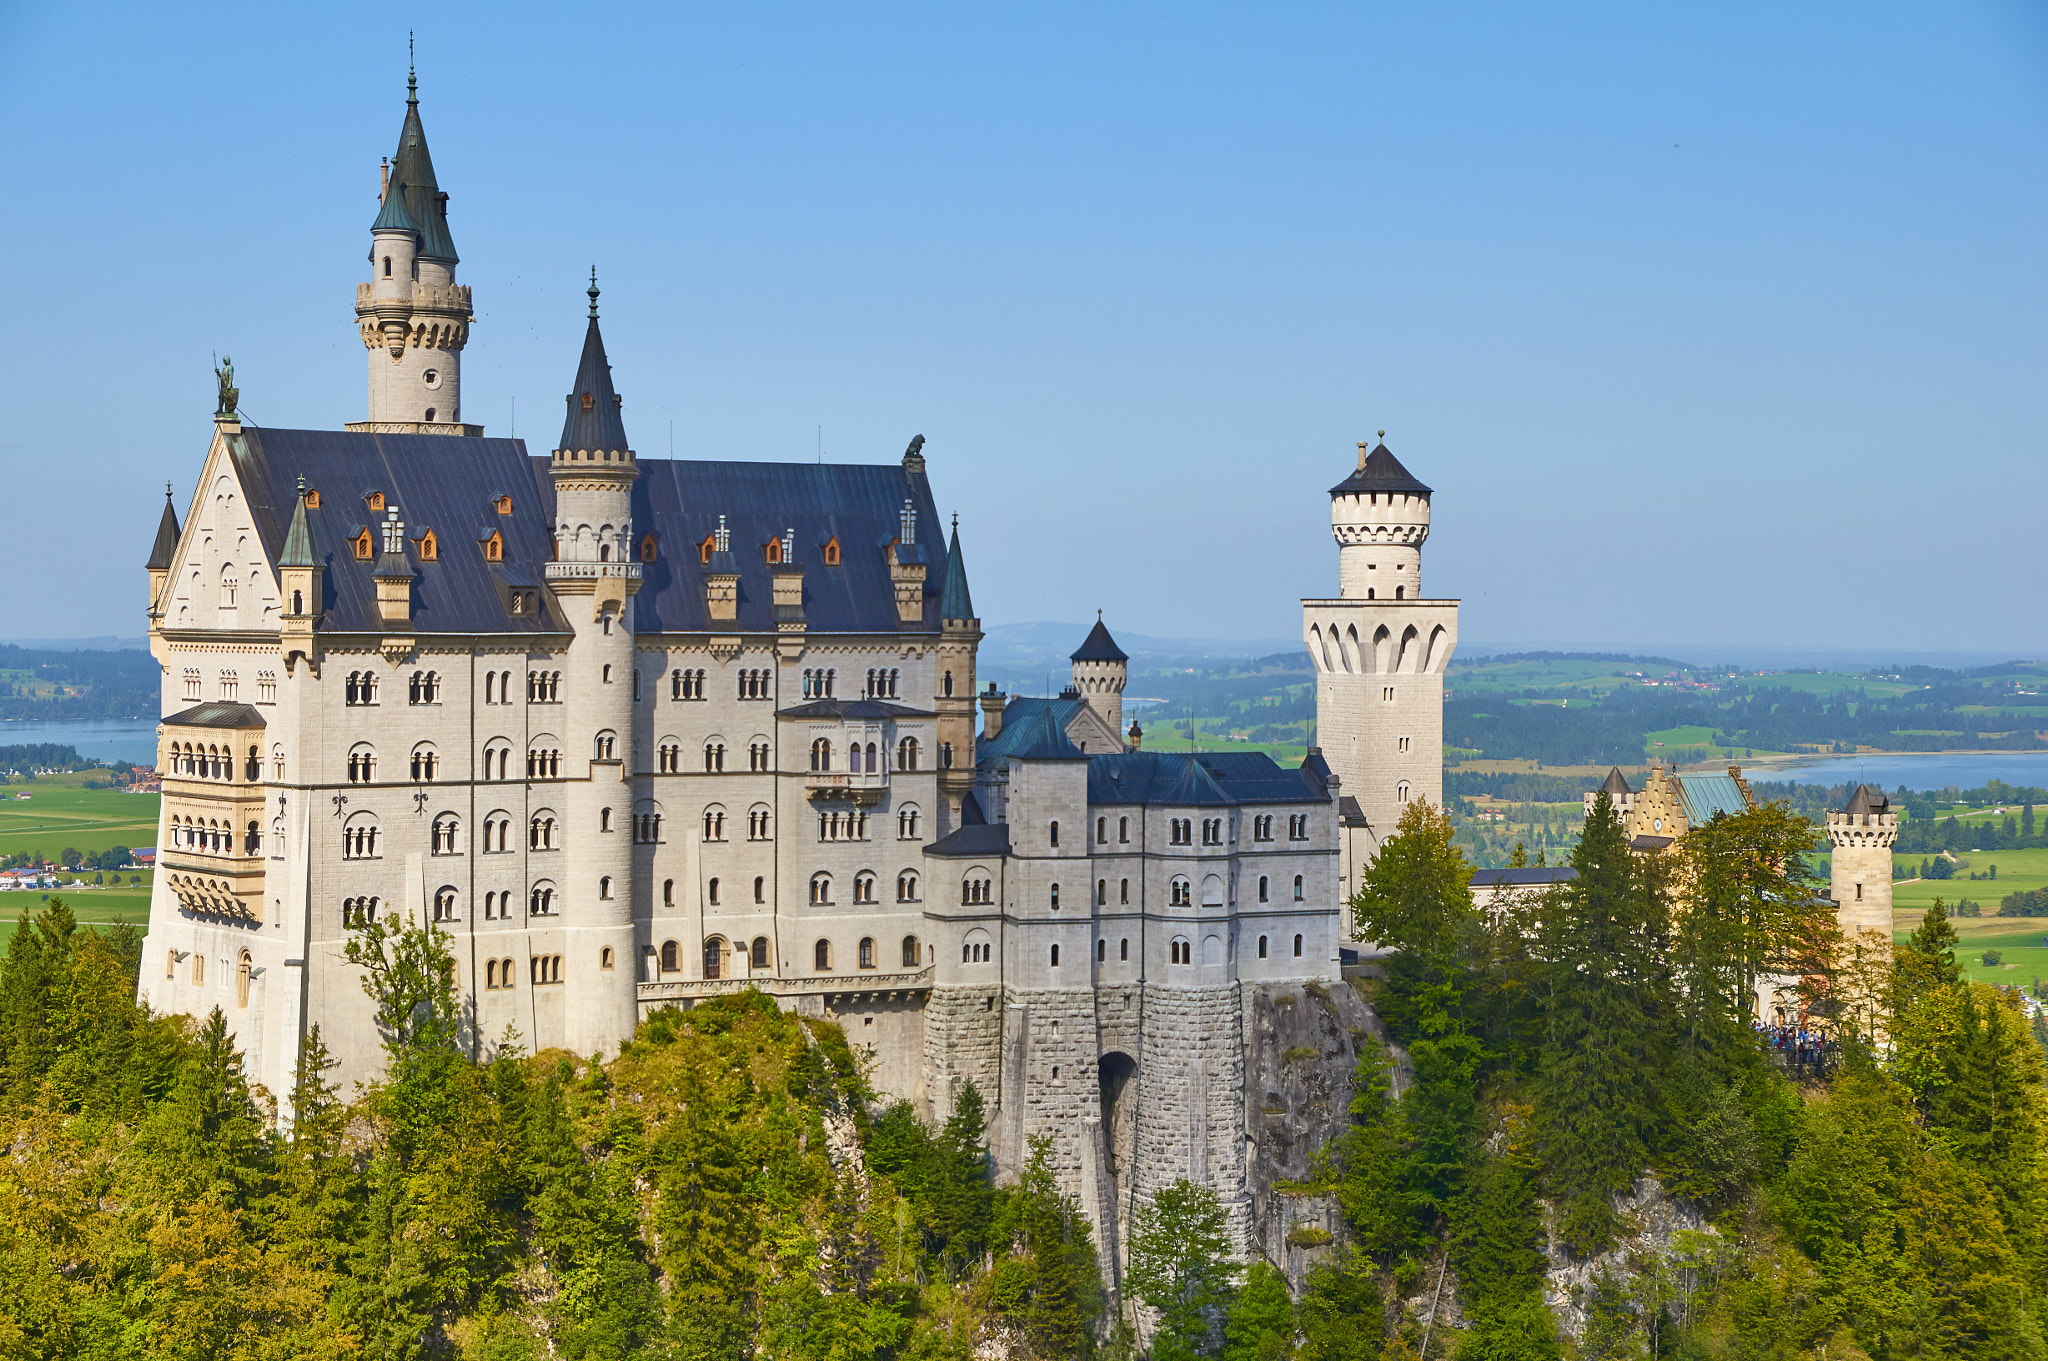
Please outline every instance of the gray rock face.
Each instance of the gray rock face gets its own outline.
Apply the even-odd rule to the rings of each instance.
[[[1245,1094],[1248,1149],[1247,1188],[1251,1203],[1252,1235],[1258,1252],[1283,1269],[1298,1292],[1311,1263],[1328,1257],[1343,1228],[1334,1196],[1304,1194],[1286,1188],[1315,1180],[1321,1157],[1349,1126],[1354,1078],[1362,1043],[1368,1036],[1384,1043],[1384,1028],[1359,993],[1347,983],[1247,987],[1245,997]]]
[[[1590,1259],[1574,1259],[1553,1235],[1546,1245],[1545,1301],[1562,1335],[1576,1342],[1584,1333],[1593,1280],[1604,1273],[1619,1282],[1653,1273],[1669,1273],[1689,1289],[1700,1258],[1723,1246],[1725,1242],[1694,1205],[1668,1197],[1654,1177],[1644,1175],[1629,1195],[1616,1199],[1615,1207],[1623,1219],[1623,1236],[1612,1248]]]

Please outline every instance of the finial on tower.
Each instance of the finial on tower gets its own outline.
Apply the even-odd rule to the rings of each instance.
[[[594,263],[590,275],[590,286],[586,292],[590,300],[589,309],[589,319],[594,320],[598,319],[597,299],[601,295],[596,283],[596,273]]]
[[[414,55],[414,33],[409,29],[408,39],[408,105],[417,105],[417,88],[416,71]]]

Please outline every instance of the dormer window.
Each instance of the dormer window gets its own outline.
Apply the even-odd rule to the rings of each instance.
[[[385,510],[385,497],[381,491],[373,491],[366,494],[365,501],[369,511],[380,513]]]
[[[835,536],[826,543],[823,548],[823,556],[824,564],[828,566],[840,566],[840,544]]]
[[[503,542],[501,533],[493,531],[491,535],[483,541],[483,550],[487,561],[494,562],[502,562],[503,554]]]
[[[373,550],[373,540],[370,531],[366,528],[359,531],[353,542],[355,558],[360,561],[367,561],[371,558]]]
[[[595,399],[593,394],[586,392],[581,395],[581,409],[585,412],[594,411]]]
[[[433,530],[428,530],[419,537],[416,544],[420,559],[424,561],[438,561],[438,542]]]
[[[320,509],[320,492],[316,489],[307,489],[304,494],[304,504],[309,509]]]
[[[655,563],[657,556],[657,545],[653,534],[646,534],[640,542],[640,558],[643,563]]]
[[[772,566],[782,562],[782,547],[780,539],[772,539],[764,546],[764,561]]]
[[[500,495],[495,498],[494,504],[496,512],[501,515],[510,515],[513,511],[512,498],[508,495]]]
[[[716,545],[716,535],[709,535],[699,546],[700,564],[709,564]]]

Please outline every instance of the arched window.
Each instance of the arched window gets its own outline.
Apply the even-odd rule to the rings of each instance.
[[[943,674],[942,685],[942,692],[944,696],[951,697],[954,692],[954,677],[952,672],[948,671]]]
[[[436,817],[432,827],[432,853],[436,855],[454,855],[458,850],[459,821],[455,814],[445,813]]]
[[[1304,883],[1303,876],[1295,875],[1293,881],[1293,899],[1298,902],[1304,900]]]
[[[660,967],[663,972],[672,973],[679,970],[679,944],[674,940],[667,940],[662,945],[660,951]]]
[[[607,876],[599,878],[599,900],[611,900],[613,896],[613,881],[611,877]]]
[[[1056,819],[1049,823],[1049,845],[1055,848],[1059,846],[1059,836],[1060,824]]]
[[[1293,951],[1294,957],[1298,958],[1302,957],[1303,953],[1304,939],[1302,935],[1296,934],[1293,940]]]
[[[901,952],[902,966],[906,968],[918,968],[922,962],[919,940],[913,935],[906,935],[901,942]]]
[[[814,972],[829,972],[831,968],[831,950],[830,941],[821,938],[814,944]]]
[[[918,838],[919,810],[913,805],[907,805],[899,809],[899,826],[898,835],[900,840],[913,840]]]
[[[435,922],[451,922],[457,919],[457,890],[451,886],[445,886],[436,891],[433,909],[433,918]]]
[[[1268,938],[1262,934],[1257,941],[1257,957],[1263,959],[1268,957]]]
[[[863,937],[858,943],[858,968],[866,970],[876,968],[875,941],[868,937]]]
[[[810,902],[815,905],[829,904],[832,900],[830,895],[831,881],[829,874],[820,873],[813,876],[810,881]]]
[[[1128,905],[1130,898],[1130,882],[1128,878],[1120,879],[1120,904],[1124,905]]]
[[[707,901],[709,905],[718,906],[720,902],[719,890],[720,884],[718,877],[711,877],[707,882]]]
[[[1262,903],[1269,901],[1269,884],[1268,877],[1263,875],[1258,877],[1258,901]]]
[[[1097,844],[1107,844],[1107,817],[1098,817],[1097,822],[1095,839]]]
[[[816,738],[811,745],[810,760],[810,769],[815,772],[829,771],[831,767],[831,742],[824,738]]]
[[[1408,782],[1402,781],[1397,784],[1396,793],[1396,802],[1405,804],[1409,801],[1410,793],[1410,786]]]
[[[1129,816],[1119,817],[1119,835],[1118,839],[1120,843],[1128,843],[1130,839],[1129,830],[1130,824]]]
[[[1096,884],[1095,895],[1095,905],[1104,906],[1107,902],[1107,879],[1099,879]]]
[[[753,882],[753,900],[756,904],[765,902],[765,878],[761,876],[756,876]]]
[[[1099,963],[1106,962],[1106,948],[1107,944],[1106,939],[1097,939],[1096,960]]]
[[[703,948],[703,977],[707,980],[715,980],[721,977],[726,948],[726,943],[722,937],[714,936],[706,939]]]
[[[543,882],[535,885],[530,891],[529,904],[530,915],[541,916],[552,916],[555,909],[553,885],[549,883]]]
[[[1120,960],[1127,962],[1130,956],[1130,943],[1127,937],[1120,941]]]
[[[1057,912],[1060,907],[1060,886],[1054,882],[1050,887],[1050,909]]]
[[[767,937],[761,935],[753,940],[750,957],[750,967],[755,970],[766,970],[769,966],[769,942]]]
[[[906,736],[899,740],[897,752],[897,769],[902,772],[915,772],[918,767],[919,744],[916,738]]]
[[[848,756],[848,771],[857,775],[864,770],[863,759],[863,749],[860,743],[855,742],[850,745]]]
[[[248,1004],[252,969],[252,954],[246,949],[239,951],[236,984],[236,1004],[238,1008],[246,1008]]]
[[[608,807],[600,809],[600,832],[608,833],[613,830],[612,810]]]
[[[1050,967],[1057,968],[1060,964],[1060,946],[1057,944],[1052,944],[1049,948],[1049,961]]]

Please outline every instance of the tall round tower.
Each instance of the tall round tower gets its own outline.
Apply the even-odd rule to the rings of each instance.
[[[638,461],[627,440],[598,321],[594,269],[586,339],[559,446],[551,454],[557,552],[545,574],[575,633],[563,662],[560,717],[534,718],[534,725],[559,721],[563,756],[563,881],[557,884],[563,963],[565,1044],[578,1054],[615,1050],[636,1023],[635,885],[633,879],[632,705],[634,653],[632,603],[643,573],[632,552],[631,499]]]
[[[461,357],[473,318],[470,289],[455,282],[458,258],[447,223],[447,196],[438,186],[419,115],[416,76],[409,73],[407,110],[397,151],[384,172],[379,213],[372,227],[371,280],[357,286],[356,314],[368,361],[368,420],[349,423],[349,430],[402,433],[481,434],[481,427],[461,423]]]
[[[1127,656],[1118,646],[1102,621],[1098,610],[1098,620],[1079,649],[1071,654],[1073,685],[1087,703],[1108,725],[1112,732],[1122,734],[1122,695],[1127,682]]]
[[[1404,807],[1416,801],[1442,802],[1443,676],[1457,638],[1458,601],[1423,599],[1419,552],[1430,530],[1431,489],[1410,474],[1383,443],[1369,450],[1361,441],[1356,469],[1331,490],[1331,523],[1339,551],[1338,596],[1304,600],[1304,638],[1317,674],[1317,746],[1339,782],[1341,818],[1340,900],[1356,889],[1359,873],[1393,832]]]
[[[1893,937],[1893,906],[1892,848],[1897,838],[1900,822],[1882,791],[1860,783],[1842,811],[1828,813],[1826,829],[1831,850],[1831,889],[1841,930],[1854,944],[1860,932],[1877,932],[1888,951]]]

